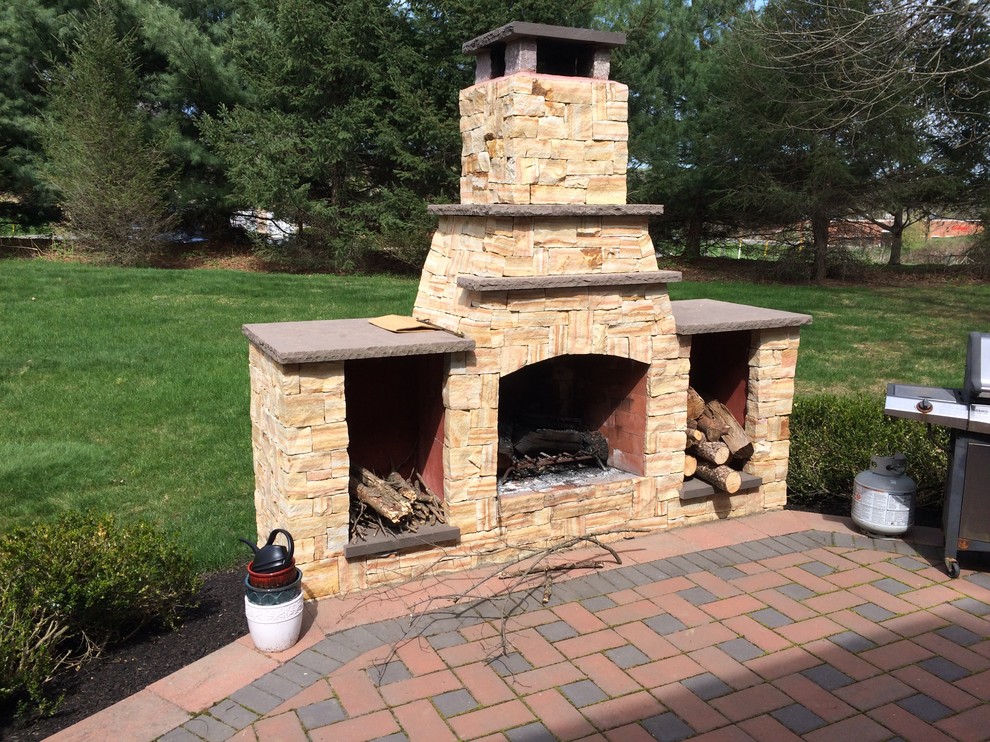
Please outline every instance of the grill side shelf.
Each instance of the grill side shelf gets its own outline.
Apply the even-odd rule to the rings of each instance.
[[[926,387],[892,383],[887,386],[884,413],[890,416],[916,420],[923,422],[961,430],[966,430],[969,419],[969,410],[963,399],[961,390],[936,387]]]

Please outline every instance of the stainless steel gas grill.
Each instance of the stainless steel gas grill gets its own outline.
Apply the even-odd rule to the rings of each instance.
[[[885,410],[887,415],[917,420],[949,428],[952,434],[949,467],[943,511],[946,568],[952,577],[958,577],[960,570],[957,557],[959,551],[990,551],[990,333],[971,332],[969,338],[963,389],[953,389],[888,383]]]

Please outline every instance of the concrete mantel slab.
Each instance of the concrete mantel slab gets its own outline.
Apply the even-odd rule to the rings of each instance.
[[[457,286],[476,292],[563,288],[613,287],[624,286],[660,286],[681,280],[681,273],[676,271],[646,271],[634,273],[599,273],[527,276],[517,277],[485,277],[461,275],[457,279]]]
[[[672,309],[676,324],[676,332],[680,335],[687,335],[759,329],[769,329],[800,326],[812,323],[812,317],[808,315],[710,299],[671,301]]]
[[[655,204],[500,204],[432,204],[427,206],[427,212],[434,216],[543,218],[554,217],[562,218],[575,217],[589,218],[606,217],[643,217],[658,216],[664,213],[663,205]]]
[[[443,330],[427,330],[411,332],[393,333],[371,324],[368,319],[346,319],[256,324],[243,325],[242,331],[247,338],[271,359],[283,365],[292,364],[406,356],[469,351],[475,348],[475,341]]]

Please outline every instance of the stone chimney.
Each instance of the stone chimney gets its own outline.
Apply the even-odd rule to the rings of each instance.
[[[460,107],[463,144],[461,200],[462,204],[625,204],[626,190],[628,87],[608,79],[611,49],[624,43],[624,34],[514,22],[465,43],[462,51],[477,57],[476,84],[460,93]]]

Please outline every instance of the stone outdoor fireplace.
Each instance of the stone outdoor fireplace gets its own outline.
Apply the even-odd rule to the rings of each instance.
[[[430,565],[450,571],[513,555],[512,547],[625,528],[656,530],[783,507],[786,496],[788,425],[800,328],[811,317],[709,300],[671,302],[665,288],[681,274],[659,269],[646,225],[663,207],[626,204],[627,87],[609,79],[609,50],[624,42],[623,35],[514,22],[465,44],[464,51],[477,57],[476,84],[461,92],[462,170],[460,204],[431,206],[439,221],[420,281],[412,316],[432,329],[394,333],[361,319],[248,325],[243,329],[250,342],[251,402],[258,530],[263,535],[276,526],[291,530],[309,594],[321,596],[401,581]],[[373,542],[349,543],[349,478],[355,467],[409,477],[416,473],[444,502],[447,524]],[[726,405],[754,442],[739,491],[730,495],[684,475],[688,385]],[[526,476],[533,461],[546,459],[540,440],[565,439],[557,463],[537,476]]]

